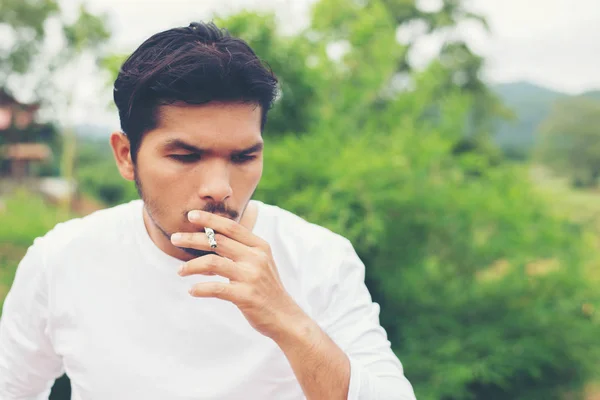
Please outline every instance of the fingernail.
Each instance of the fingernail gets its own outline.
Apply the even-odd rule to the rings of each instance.
[[[199,211],[195,210],[188,212],[188,219],[191,220],[196,220],[200,219],[201,215]]]
[[[184,236],[180,233],[176,233],[171,236],[171,241],[181,241],[183,237]]]
[[[182,275],[184,270],[185,264],[184,264],[180,266],[178,270],[178,274],[181,275]]]

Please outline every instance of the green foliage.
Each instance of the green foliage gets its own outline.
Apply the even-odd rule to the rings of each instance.
[[[500,154],[487,139],[493,118],[509,115],[476,75],[482,61],[459,43],[448,43],[441,55],[423,74],[411,74],[412,90],[395,90],[390,84],[401,70],[407,49],[392,39],[399,20],[389,12],[390,2],[342,2],[331,0],[316,3],[311,34],[317,37],[314,54],[319,58],[330,41],[350,44],[339,62],[320,59],[319,65],[329,68],[319,121],[310,135],[267,142],[265,173],[256,196],[279,205],[352,239],[367,266],[367,281],[375,299],[382,305],[381,319],[420,399],[506,399],[557,398],[567,392],[576,393],[594,370],[599,354],[598,320],[589,310],[599,306],[599,297],[588,283],[585,267],[598,252],[591,247],[585,229],[554,213],[551,205],[533,189],[524,169],[500,162]],[[413,2],[403,2],[405,15],[416,15]],[[465,134],[478,139],[465,143]]]
[[[420,399],[508,399],[557,398],[562,392],[582,386],[599,355],[598,322],[581,310],[584,304],[598,305],[598,295],[587,284],[583,269],[590,251],[582,228],[553,214],[545,200],[535,193],[521,169],[507,166],[489,167],[484,157],[471,153],[456,158],[450,137],[463,120],[468,101],[457,107],[458,97],[448,96],[442,101],[444,118],[434,127],[414,123],[414,116],[421,114],[419,94],[399,99],[406,113],[393,130],[382,132],[364,132],[362,137],[347,142],[343,135],[320,131],[303,138],[289,138],[267,146],[265,175],[257,195],[265,200],[295,211],[309,220],[326,226],[350,238],[367,265],[367,280],[374,297],[382,306],[381,319]],[[486,166],[477,179],[467,173],[474,165]]]
[[[291,132],[299,134],[309,131],[312,123],[316,120],[317,106],[321,103],[317,97],[324,78],[319,69],[308,67],[308,58],[311,53],[311,44],[304,36],[291,36],[285,37],[278,33],[274,16],[267,14],[259,15],[249,12],[242,12],[225,19],[216,18],[215,23],[226,28],[232,35],[243,38],[249,43],[260,59],[264,61],[275,73],[280,83],[280,95],[269,115],[269,122],[265,133],[268,137],[280,135]]]
[[[474,20],[488,27],[482,16],[469,12],[463,1],[445,0],[437,11],[423,11],[419,6],[419,2],[411,0],[374,0],[360,1],[322,0],[315,4],[310,34],[320,38],[324,42],[323,47],[333,44],[341,44],[347,47],[340,62],[327,69],[329,74],[333,73],[338,76],[331,79],[328,89],[330,96],[327,102],[326,115],[330,121],[342,112],[360,116],[359,123],[372,117],[372,113],[384,107],[399,92],[412,85],[410,72],[414,70],[409,58],[417,39],[427,35],[434,35],[444,40],[436,62],[445,73],[436,80],[438,96],[458,88],[476,100],[472,103],[470,112],[464,116],[468,122],[462,133],[469,136],[490,137],[492,117],[505,118],[510,115],[495,95],[480,78],[480,71],[483,65],[483,59],[474,53],[455,29],[458,23]],[[420,25],[424,27],[424,32],[400,43],[397,39],[397,33],[405,29],[410,30]]]
[[[98,199],[108,206],[114,205],[138,198],[138,194],[133,183],[125,180],[120,175],[114,161],[108,149],[108,144],[103,141],[88,140],[80,143],[78,151],[75,169],[77,173],[77,178],[81,191]]]
[[[107,84],[112,88],[113,84],[117,77],[122,64],[126,61],[128,55],[122,54],[107,54],[99,60],[102,67],[105,71],[109,73],[109,78]],[[114,102],[110,104],[114,106]]]
[[[80,52],[90,48],[96,48],[110,38],[110,33],[103,18],[89,12],[84,5],[80,5],[79,10],[79,17],[72,23],[63,25],[63,31],[69,48],[76,52]]]
[[[85,193],[89,194],[100,200],[105,204],[109,206],[114,205],[138,198],[138,196],[133,183],[124,180],[119,174],[113,160],[95,164],[78,169],[78,180],[81,186],[81,190]]]
[[[12,38],[16,44],[7,51],[0,52],[0,76],[2,76],[4,81],[9,74],[15,73],[24,74],[29,68],[32,60],[39,51],[45,36],[44,23],[48,18],[58,15],[59,9],[59,5],[55,0],[35,1],[11,0],[3,0],[0,4],[0,24],[3,28],[7,26],[11,28]]]
[[[599,184],[600,174],[600,101],[589,98],[579,97],[557,102],[554,107],[551,114],[544,122],[540,129],[541,139],[536,155],[539,161],[551,168],[557,174],[569,177],[576,186],[595,186]]]
[[[82,53],[90,50],[95,52],[110,36],[104,16],[95,15],[89,12],[85,6],[81,5],[75,19],[71,21],[65,15],[64,10],[56,0],[25,1],[21,0],[3,0],[0,4],[0,26],[11,44],[0,49],[0,76],[3,86],[13,87],[16,91],[21,90],[20,84],[26,83],[28,87],[33,87],[37,97],[41,99],[55,102],[57,93],[53,77],[55,72],[67,65]],[[58,52],[49,50],[46,39],[51,35],[50,30],[51,22],[60,27],[65,44]]]

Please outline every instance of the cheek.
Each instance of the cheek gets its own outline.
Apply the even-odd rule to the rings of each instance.
[[[239,175],[241,178],[241,184],[246,187],[255,188],[262,177],[263,165],[262,159],[260,162],[256,162],[249,165],[244,169],[242,171]]]
[[[236,202],[243,203],[248,201],[256,189],[261,178],[263,167],[262,163],[255,163],[243,167],[233,166],[230,172],[230,183]]]
[[[150,160],[146,169],[150,178],[161,185],[172,186],[176,186],[178,182],[179,182],[188,175],[193,174],[193,168],[175,163],[166,157],[160,156],[155,156]]]
[[[181,186],[182,182],[186,182],[185,174],[181,170],[177,170],[172,164],[163,158],[159,157],[151,157],[147,156],[138,160],[137,174],[147,195],[155,196],[161,197],[168,193],[173,194],[178,192],[177,188]]]

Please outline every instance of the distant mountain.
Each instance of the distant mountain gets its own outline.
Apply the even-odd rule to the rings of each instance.
[[[527,155],[532,149],[535,144],[536,134],[539,126],[550,113],[553,105],[558,100],[573,96],[527,82],[522,81],[512,83],[500,84],[492,86],[492,90],[497,94],[507,107],[514,112],[516,119],[512,121],[500,121],[496,124],[495,141],[511,155],[519,157]],[[600,100],[600,90],[585,92],[580,95]]]
[[[563,93],[559,92],[540,86],[524,81],[511,83],[501,84],[493,86],[494,91],[504,99],[505,99],[517,102],[528,103],[533,103],[535,102],[553,100],[567,95]]]
[[[582,94],[582,96],[593,98],[599,100],[600,100],[600,90],[596,90],[592,91],[589,91]]]

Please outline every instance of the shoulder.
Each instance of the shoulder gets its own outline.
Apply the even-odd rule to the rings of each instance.
[[[20,279],[31,280],[45,276],[44,281],[49,280],[59,271],[71,270],[71,267],[81,265],[81,259],[96,260],[112,253],[105,250],[123,239],[127,226],[131,226],[132,217],[137,209],[141,213],[142,203],[131,202],[111,208],[98,211],[84,217],[72,219],[58,224],[44,235],[35,239],[20,262],[16,274],[25,278]]]
[[[312,223],[293,213],[273,205],[261,204],[261,222],[260,233],[265,232],[265,239],[270,243],[278,268],[284,270],[283,279],[287,289],[296,289],[296,299],[300,300],[311,317],[318,319],[325,315],[337,293],[349,291],[354,293],[356,288],[364,284],[364,265],[356,253],[351,241],[343,236],[315,223]]]
[[[357,259],[353,245],[347,238],[329,229],[305,219],[291,212],[273,205],[267,205],[263,203],[260,208],[263,213],[259,231],[266,234],[265,240],[269,242],[274,255],[295,271],[294,275],[309,286],[328,286],[335,283],[338,279],[341,265],[345,264],[348,259]]]
[[[76,248],[102,247],[103,243],[118,241],[127,232],[133,218],[138,211],[140,214],[143,206],[140,200],[137,200],[110,208],[100,210],[92,213],[84,217],[72,219],[58,224],[43,236],[39,238],[34,242],[34,246],[39,245],[43,245],[45,255],[59,254],[62,252]]]
[[[279,243],[287,243],[292,246],[303,252],[314,251],[320,252],[325,251],[329,253],[336,250],[343,251],[352,246],[349,240],[340,234],[336,233],[329,229],[315,223],[309,221],[289,211],[274,205],[260,203],[261,223],[268,226],[267,230]]]

